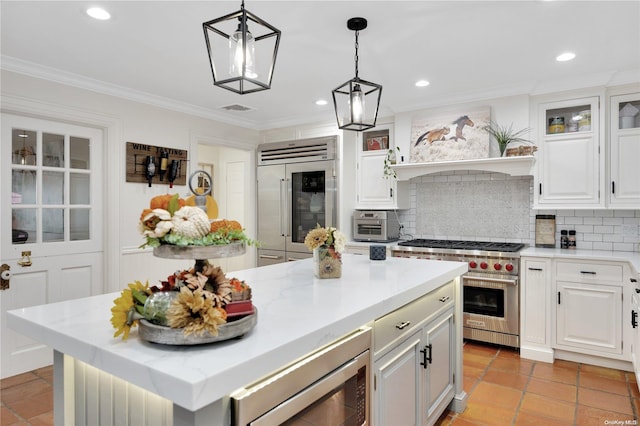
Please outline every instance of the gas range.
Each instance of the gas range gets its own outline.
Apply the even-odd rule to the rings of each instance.
[[[513,275],[518,275],[519,257],[519,251],[526,246],[522,243],[451,240],[425,239],[415,239],[401,242],[391,248],[392,255],[398,257],[411,257],[423,259],[461,261],[469,263],[469,272],[488,273],[497,273]]]

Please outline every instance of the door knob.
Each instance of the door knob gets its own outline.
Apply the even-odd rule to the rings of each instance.
[[[9,265],[3,263],[0,267],[0,290],[5,290],[9,288],[9,280],[12,274],[11,273]]]

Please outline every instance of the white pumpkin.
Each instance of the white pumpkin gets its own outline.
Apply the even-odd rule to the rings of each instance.
[[[210,224],[208,216],[203,210],[198,207],[188,206],[184,206],[174,213],[172,218],[173,228],[172,232],[178,235],[190,238],[199,238],[208,234],[210,230]]]

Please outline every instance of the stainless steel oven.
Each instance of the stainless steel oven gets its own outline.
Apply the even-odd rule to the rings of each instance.
[[[520,243],[504,243],[469,241],[429,240],[419,239],[399,243],[391,248],[392,256],[413,257],[427,259],[460,261],[469,264],[469,271],[462,276],[463,290],[463,338],[519,348],[519,323],[520,319],[519,304],[519,273],[520,257],[518,252],[525,246]]]
[[[327,346],[257,382],[235,392],[231,395],[232,407],[232,425],[256,425],[344,425],[362,426],[369,425],[370,409],[369,405],[370,391],[370,362],[371,328],[365,327]]]

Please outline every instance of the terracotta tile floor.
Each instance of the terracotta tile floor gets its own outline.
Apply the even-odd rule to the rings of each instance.
[[[633,373],[559,360],[551,364],[520,359],[517,351],[507,348],[464,342],[464,388],[469,395],[467,408],[464,413],[445,413],[439,421],[438,425],[534,425],[538,426],[571,425],[581,426],[636,425],[640,414],[640,394]],[[53,425],[52,367],[46,367],[0,381],[1,412],[0,425]]]
[[[583,426],[598,425],[636,425],[640,415],[640,393],[633,373],[572,362],[557,360],[552,364],[521,359],[517,350],[465,341],[463,354],[464,376],[464,389],[469,394],[467,408],[463,413],[446,412],[438,421],[438,425],[534,425],[538,426],[569,425]]]

